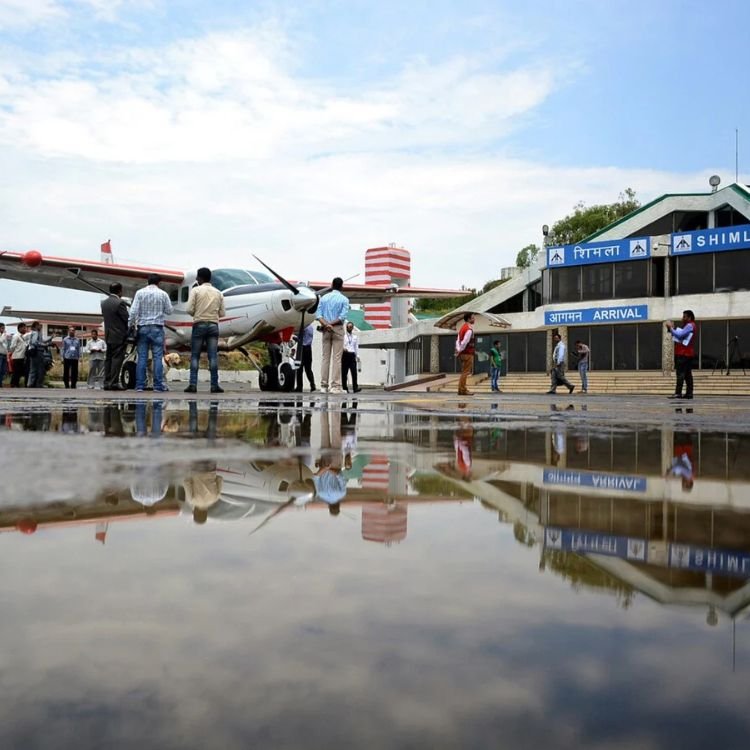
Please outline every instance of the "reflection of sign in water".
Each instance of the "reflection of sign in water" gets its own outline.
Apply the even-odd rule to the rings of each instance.
[[[548,527],[545,531],[544,544],[545,548],[575,552],[583,554],[598,554],[636,560],[644,561],[646,557],[646,544],[644,539],[631,538],[600,533]]]
[[[708,229],[680,233],[671,235],[671,254],[676,255],[689,253],[693,254],[700,253],[728,251],[750,248],[750,224],[746,225]]]
[[[647,477],[633,475],[611,474],[578,470],[546,468],[543,473],[543,483],[563,486],[586,487],[609,490],[619,490],[631,492],[646,492],[648,484]]]
[[[544,325],[560,325],[590,323],[633,322],[646,321],[648,317],[648,305],[634,305],[630,306],[623,306],[588,308],[557,311],[545,311],[544,316]]]
[[[544,537],[544,548],[548,549],[575,552],[582,554],[596,554],[643,562],[656,566],[718,574],[741,578],[750,578],[750,553],[743,551],[707,548],[687,545],[653,542],[650,548],[645,539],[619,536],[602,533],[555,527],[546,527]],[[667,554],[663,554],[666,546]]]

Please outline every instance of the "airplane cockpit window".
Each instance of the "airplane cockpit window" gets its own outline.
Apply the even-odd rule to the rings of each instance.
[[[277,280],[270,275],[264,272],[253,270],[251,273],[258,283],[262,284],[267,283],[273,283]]]
[[[212,278],[211,282],[213,286],[222,291],[235,287],[245,285],[253,285],[274,282],[273,278],[265,273],[256,271],[251,272],[243,269],[220,269],[212,271]]]

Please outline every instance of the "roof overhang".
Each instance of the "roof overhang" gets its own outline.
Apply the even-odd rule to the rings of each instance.
[[[469,313],[486,321],[490,326],[495,327],[508,328],[512,325],[505,319],[492,313],[479,311],[461,309],[463,310],[454,311],[445,315],[432,324],[438,328],[453,330],[459,322],[463,320],[465,314]]]

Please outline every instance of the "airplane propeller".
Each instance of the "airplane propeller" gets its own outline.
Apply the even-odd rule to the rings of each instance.
[[[283,277],[255,255],[252,256],[260,263],[288,289],[295,294],[299,294],[299,288],[294,285]]]

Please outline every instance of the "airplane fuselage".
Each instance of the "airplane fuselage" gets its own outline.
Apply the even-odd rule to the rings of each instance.
[[[225,314],[219,322],[219,336],[226,341],[230,348],[240,346],[286,328],[296,329],[313,321],[318,298],[314,291],[304,286],[299,286],[297,295],[279,283],[269,282],[256,284],[241,284],[221,290],[225,301]],[[195,273],[187,273],[181,287],[171,292],[174,310],[167,320],[166,343],[168,347],[177,347],[189,344],[194,320],[186,310],[190,289],[195,285]]]

